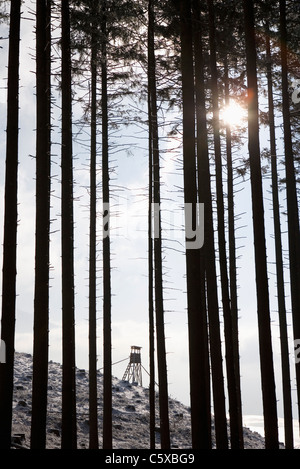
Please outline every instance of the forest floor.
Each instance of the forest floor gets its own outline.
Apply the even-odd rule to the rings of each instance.
[[[113,449],[149,449],[149,389],[139,386],[133,385],[128,382],[113,378]],[[21,446],[25,448],[30,448],[31,402],[32,380],[32,356],[25,353],[15,353],[15,376],[13,410],[13,434],[16,447]],[[62,368],[60,364],[49,361],[48,398],[47,449],[59,449],[61,444],[61,396]],[[169,399],[171,449],[191,449],[190,409],[175,399]],[[77,449],[88,449],[89,443],[88,371],[81,369],[76,369],[77,423]],[[244,443],[245,449],[264,449],[264,438],[259,434],[244,427]],[[102,431],[102,376],[99,371],[98,375],[99,385],[99,446],[101,449]],[[160,449],[159,417],[157,413],[156,420],[156,447]]]

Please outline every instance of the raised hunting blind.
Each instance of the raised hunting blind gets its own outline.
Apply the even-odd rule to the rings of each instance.
[[[123,376],[123,380],[142,386],[142,376],[141,353],[141,348],[143,347],[135,346],[131,346],[131,351],[128,364],[124,374]]]

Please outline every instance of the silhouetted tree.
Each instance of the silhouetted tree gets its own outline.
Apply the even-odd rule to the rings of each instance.
[[[209,399],[208,391],[207,332],[205,301],[199,294],[205,295],[201,284],[201,259],[200,250],[202,246],[197,244],[200,240],[196,237],[194,246],[186,246],[187,303],[188,309],[189,351],[191,408],[192,436],[192,442],[193,448],[209,448],[211,444],[210,433],[210,421],[208,413]],[[182,76],[183,146],[184,198],[186,217],[186,242],[192,242],[188,238],[188,228],[191,229],[191,224],[195,230],[199,237],[199,221],[197,211],[197,204],[198,200],[196,170],[195,137],[195,111],[194,88],[193,45],[193,26],[191,12],[192,2],[180,1],[181,67]],[[193,218],[193,224],[187,216],[189,207],[192,206]]]
[[[204,183],[203,164],[203,159],[206,155],[207,145],[206,114],[204,83],[202,37],[202,26],[200,16],[200,4],[198,0],[193,0],[192,5],[193,35],[194,47],[195,83],[196,131],[196,153],[197,169],[198,197],[199,203],[204,203],[205,197],[206,183]],[[211,399],[209,347],[206,291],[205,253],[206,239],[204,239],[204,245],[200,250],[200,283],[199,287],[201,303],[201,312],[203,324],[203,344],[201,348],[204,357],[201,382],[201,393],[198,400],[199,415],[195,414],[194,419],[200,429],[197,437],[199,447],[205,449],[210,449],[212,444],[211,433]],[[204,224],[206,225],[207,221],[205,213]],[[210,184],[209,175],[207,183]],[[204,230],[204,225],[200,228]]]
[[[44,449],[46,444],[47,391],[48,377],[48,359],[49,299],[49,241],[50,219],[50,157],[51,135],[51,118],[50,61],[51,35],[50,31],[51,23],[50,0],[37,2],[36,19],[36,100],[37,118],[36,141],[36,236],[34,320],[33,376],[32,403],[31,448]]]
[[[61,215],[62,227],[61,235],[62,257],[62,306],[63,328],[63,360],[62,393],[62,449],[75,449],[77,445],[76,410],[75,352],[75,321],[74,288],[74,268],[73,203],[73,177],[72,132],[72,91],[70,37],[70,21],[69,0],[61,0],[61,20],[62,24],[61,43],[62,60],[61,77],[62,105],[62,145],[61,150],[62,188],[62,211]]]
[[[91,26],[91,58],[90,62],[91,80],[91,122],[90,153],[90,231],[89,235],[90,239],[89,250],[89,445],[90,449],[98,449],[98,416],[97,393],[97,300],[96,302],[97,294],[96,287],[97,279],[96,274],[97,270],[96,263],[96,212],[97,194],[96,169],[97,147],[97,91],[99,37],[98,30],[98,22],[99,16],[97,2],[90,2]]]
[[[285,165],[287,205],[288,236],[289,254],[290,282],[293,325],[294,340],[300,339],[300,321],[299,317],[300,303],[300,241],[299,218],[294,159],[291,130],[290,109],[288,82],[288,64],[287,31],[286,4],[286,0],[280,0],[279,4],[280,10],[280,43],[281,65],[281,84],[284,143]],[[296,361],[295,370],[296,368],[296,376],[298,403],[298,418],[300,423],[300,364]]]
[[[266,63],[267,73],[268,95],[269,128],[270,138],[271,168],[272,190],[272,204],[274,223],[274,239],[275,245],[276,267],[277,293],[281,350],[282,387],[283,393],[284,424],[285,432],[285,446],[288,450],[293,448],[293,426],[292,409],[291,386],[287,324],[285,297],[284,275],[281,232],[278,180],[277,159],[275,119],[273,96],[273,85],[272,62],[269,27],[267,23],[266,28]]]
[[[149,325],[149,396],[150,418],[149,422],[150,430],[150,449],[155,449],[155,338],[154,309],[153,286],[153,252],[152,229],[153,225],[152,220],[153,196],[152,198],[153,190],[152,186],[153,182],[153,169],[152,146],[151,125],[149,120],[149,176],[148,225],[148,303]],[[149,104],[149,110],[150,108],[150,102]]]
[[[199,201],[204,204],[204,245],[201,249],[200,262],[204,263],[206,282],[207,305],[209,332],[209,349],[211,369],[212,391],[214,410],[214,419],[217,448],[228,448],[228,443],[223,368],[222,359],[217,280],[215,252],[212,200],[211,180],[209,158],[206,107],[204,61],[204,56],[202,43],[203,31],[201,15],[200,2],[195,0],[193,4],[194,27],[195,79],[196,114],[197,122],[197,172]],[[207,408],[202,420],[203,430],[206,434],[206,444],[211,446],[210,421],[210,409]],[[206,407],[209,407],[209,399],[210,389],[207,375],[206,380]],[[207,337],[204,337],[203,345],[206,345]],[[201,273],[203,277],[203,266],[201,265]],[[203,281],[200,277],[200,289]]]
[[[16,264],[17,242],[18,168],[19,122],[19,66],[20,32],[21,0],[12,0],[10,6],[9,52],[8,61],[7,116],[6,151],[5,193],[4,212],[4,223],[2,295],[1,340],[5,342],[6,352],[6,363],[0,365],[0,448],[9,449],[11,441],[14,367],[16,305]]]
[[[236,356],[234,352],[233,321],[229,292],[229,284],[227,266],[226,241],[225,238],[225,212],[223,187],[221,146],[219,124],[219,98],[216,47],[216,39],[215,20],[214,5],[212,0],[208,0],[209,32],[211,84],[212,98],[214,153],[215,158],[216,178],[218,237],[219,260],[221,280],[221,288],[224,323],[225,334],[226,364],[228,389],[231,438],[231,447],[235,449],[243,447],[243,436],[242,429],[240,401],[238,393],[239,385],[238,386],[239,379],[236,361]]]
[[[159,400],[160,422],[161,446],[164,449],[170,448],[170,438],[169,421],[167,371],[165,340],[163,292],[162,265],[162,249],[161,226],[160,195],[160,169],[159,146],[157,104],[156,81],[156,69],[154,45],[154,2],[149,0],[148,7],[149,16],[148,39],[148,66],[149,100],[149,118],[152,156],[153,170],[153,190],[154,214],[154,279],[156,330],[157,342],[157,355],[159,386]]]
[[[236,382],[237,413],[240,448],[243,446],[242,410],[242,399],[241,394],[240,371],[239,346],[238,313],[237,277],[236,253],[235,224],[234,190],[233,177],[232,144],[232,136],[230,124],[226,124],[226,152],[227,174],[227,188],[228,210],[228,225],[229,275],[230,301],[232,324],[233,354],[234,354],[235,372],[237,377]],[[224,62],[224,86],[225,106],[230,104],[230,98],[228,70],[227,53]]]
[[[152,235],[153,225],[152,214],[153,206],[153,147],[152,124],[152,119],[151,115],[152,111],[152,100],[150,91],[151,85],[151,71],[150,48],[153,47],[154,39],[154,17],[152,1],[149,0],[148,5],[148,45],[147,49],[148,53],[148,108],[149,130],[148,143],[149,141],[149,187],[148,224],[148,290],[149,312],[149,387],[150,427],[150,448],[155,449],[155,336],[154,307],[154,297],[153,293],[154,281],[153,244]]]
[[[103,245],[103,338],[104,342],[103,346],[104,370],[103,384],[104,390],[103,399],[103,448],[108,449],[112,448],[112,364],[111,352],[112,345],[111,340],[111,289],[110,246],[110,199],[109,176],[109,159],[108,136],[108,97],[107,74],[107,2],[104,0],[101,6],[101,91],[102,131],[102,192],[104,208],[103,215],[104,222]]]
[[[252,0],[244,0],[244,21],[246,45],[248,100],[248,145],[250,161],[252,204],[254,240],[255,261],[257,304],[261,374],[266,446],[267,449],[278,449],[278,429],[274,371],[270,318],[269,293],[266,254],[265,231],[260,152],[258,113],[258,99],[257,76],[255,30],[254,9]]]

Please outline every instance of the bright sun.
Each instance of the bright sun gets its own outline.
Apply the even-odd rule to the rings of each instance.
[[[242,126],[246,119],[247,113],[246,115],[246,110],[239,104],[235,101],[231,101],[228,105],[221,110],[220,111],[220,118],[223,122],[226,125],[230,125],[231,127],[235,127]]]

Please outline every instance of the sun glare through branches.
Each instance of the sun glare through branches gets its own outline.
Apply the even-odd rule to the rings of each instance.
[[[245,124],[247,116],[247,112],[245,108],[235,101],[230,101],[230,103],[223,108],[220,112],[220,117],[221,123],[222,121],[224,125],[231,125],[229,126],[233,128],[236,127],[241,127]]]

